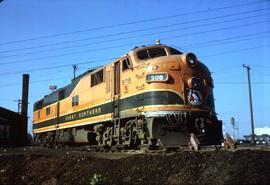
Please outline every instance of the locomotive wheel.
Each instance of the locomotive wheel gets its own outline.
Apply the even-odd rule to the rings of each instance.
[[[158,123],[158,129],[157,127],[159,135],[160,136],[165,136],[167,132],[167,130],[164,123],[160,123],[159,125]]]
[[[40,146],[45,147],[46,147],[46,135],[42,135],[42,136],[40,140]]]
[[[109,148],[107,147],[111,148],[115,143],[113,137],[113,128],[111,127],[107,127],[106,131],[103,133],[103,145],[105,148]]]
[[[42,135],[38,134],[32,139],[33,145],[39,146],[42,146]]]
[[[48,135],[46,135],[43,141],[44,146],[48,148],[50,148],[51,144],[50,143],[50,136]]]
[[[137,148],[140,144],[141,143],[137,133],[136,122],[134,121],[128,121],[126,125],[125,139],[125,143],[127,147],[132,148]]]
[[[136,132],[133,132],[132,136],[131,145],[132,148],[137,148],[140,144],[141,143],[139,138]]]
[[[56,142],[55,135],[53,134],[49,134],[51,133],[48,134],[44,137],[43,142],[42,142],[44,146],[48,148],[52,148],[56,146]]]

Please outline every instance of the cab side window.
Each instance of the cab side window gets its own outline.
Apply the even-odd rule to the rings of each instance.
[[[50,108],[51,107],[47,107],[46,110],[46,116],[50,115],[50,111],[51,113]]]
[[[79,96],[77,95],[73,97],[72,98],[72,107],[79,105]]]
[[[91,75],[91,87],[92,87],[101,83],[104,82],[104,77],[103,72],[104,74],[104,69],[101,70],[96,72]]]
[[[63,89],[64,90],[60,90],[58,95],[58,99],[59,101],[65,98],[65,90]]]
[[[124,58],[126,59],[122,60],[122,71],[124,71],[131,68],[131,64],[128,58]]]

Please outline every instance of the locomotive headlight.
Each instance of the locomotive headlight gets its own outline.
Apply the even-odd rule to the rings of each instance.
[[[202,84],[200,79],[198,78],[192,78],[191,80],[191,84],[192,88],[197,89],[202,85],[200,84]]]
[[[195,66],[197,62],[197,58],[195,54],[191,53],[190,53],[186,55],[186,62],[187,62],[189,66],[194,67]]]
[[[168,80],[168,74],[166,73],[157,73],[153,74],[147,74],[146,77],[146,82],[150,83],[153,82],[164,82]]]
[[[193,89],[197,89],[201,87],[203,83],[201,79],[199,78],[193,77],[195,78],[192,78],[188,79],[188,87]]]

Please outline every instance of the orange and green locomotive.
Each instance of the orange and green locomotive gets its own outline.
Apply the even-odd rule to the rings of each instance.
[[[214,105],[213,88],[213,81],[210,73],[206,66],[198,60],[194,53],[184,53],[165,45],[157,44],[149,46],[136,47],[128,53],[108,64],[94,70],[89,70],[72,80],[70,84],[51,93],[34,104],[33,129],[36,141],[45,145],[52,146],[62,144],[84,144],[111,147],[116,146],[125,146],[131,148],[135,148],[142,145],[155,146],[187,146],[191,135],[195,135],[202,145],[220,145],[222,141],[222,122],[217,119]]]

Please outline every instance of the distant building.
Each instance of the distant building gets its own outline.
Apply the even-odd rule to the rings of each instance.
[[[269,135],[270,135],[270,128],[269,127],[265,127],[263,128],[255,128],[255,135],[266,135],[264,134]]]
[[[3,146],[21,146],[26,144],[27,142],[27,117],[7,109],[0,107],[0,147]]]
[[[255,131],[255,140],[256,144],[266,144],[270,145],[270,128],[266,127],[262,128],[256,128]],[[244,138],[245,140],[250,142],[251,140],[251,135],[245,135]]]

